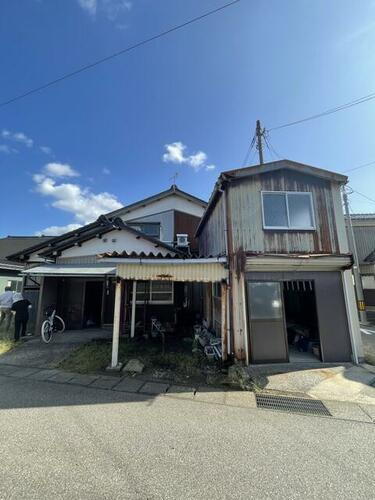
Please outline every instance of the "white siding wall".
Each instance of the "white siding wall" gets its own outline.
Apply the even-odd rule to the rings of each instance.
[[[136,236],[124,230],[122,231],[114,230],[105,234],[102,239],[94,238],[84,243],[83,242],[81,247],[77,246],[68,249],[63,252],[61,256],[62,258],[95,255],[107,252],[111,252],[115,251],[120,252],[124,251],[129,252],[143,252],[147,253],[151,252],[155,254],[160,253],[166,255],[169,251],[161,247],[157,247],[152,243],[142,238],[137,239]],[[103,241],[107,238],[107,242]]]
[[[187,200],[177,195],[171,195],[166,198],[156,201],[130,211],[129,212],[125,211],[118,214],[124,221],[147,216],[171,210],[176,210],[200,217],[203,216],[204,208],[198,204]]]

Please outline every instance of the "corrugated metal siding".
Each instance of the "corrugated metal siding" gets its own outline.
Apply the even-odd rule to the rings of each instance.
[[[361,263],[363,263],[364,259],[372,252],[375,250],[375,227],[368,227],[354,226],[353,228],[356,244],[359,261]]]
[[[199,251],[201,255],[209,256],[210,255],[216,256],[225,254],[225,227],[224,198],[221,196],[209,217],[199,237]]]
[[[131,280],[154,280],[158,281],[165,279],[170,281],[193,282],[219,282],[228,277],[228,272],[221,263],[216,263],[184,264],[146,264],[142,265],[138,263],[130,264],[118,264],[117,269],[117,275],[124,279]]]
[[[234,252],[241,248],[248,251],[272,253],[339,253],[339,248],[334,213],[333,198],[329,181],[285,170],[280,170],[255,176],[230,184],[229,191],[229,200],[232,220]],[[261,191],[291,191],[312,192],[316,224],[316,231],[284,231],[264,230],[262,222]],[[337,185],[333,184],[332,189],[338,189]]]

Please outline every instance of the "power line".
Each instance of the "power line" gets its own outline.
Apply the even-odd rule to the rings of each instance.
[[[375,161],[372,161],[367,163],[359,165],[350,169],[344,170],[343,173],[345,173],[357,170],[371,165],[375,164]]]
[[[264,139],[269,150],[271,154],[275,155],[276,158],[282,159],[282,157],[273,146],[271,142],[268,134],[264,134]]]
[[[361,193],[350,186],[350,189],[352,189],[352,191],[367,199],[367,200],[372,202],[375,203],[375,200],[362,193]]]
[[[251,152],[255,144],[255,139],[256,141],[255,133],[254,135],[248,149],[246,154],[242,165],[243,167],[247,165],[248,163]]]
[[[137,43],[103,58],[99,59],[94,62],[81,67],[58,78],[50,81],[38,87],[36,87],[24,93],[2,102],[0,102],[0,107],[3,107],[30,95],[41,91],[60,82],[108,61],[126,53],[134,50],[149,43],[167,35],[219,12],[240,2],[242,0],[234,0],[229,3],[223,5],[217,8],[183,23],[173,27],[149,38],[143,40]]]
[[[268,131],[272,131],[277,130],[295,125],[312,120],[331,114],[338,112],[374,99],[375,99],[375,92],[372,93],[336,107],[328,109],[322,112],[294,121],[287,123],[268,129]]]

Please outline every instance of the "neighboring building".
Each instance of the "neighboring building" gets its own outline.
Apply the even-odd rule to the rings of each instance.
[[[10,286],[13,291],[21,291],[23,278],[20,273],[24,268],[24,264],[18,261],[12,261],[6,258],[9,255],[18,252],[29,246],[37,244],[41,242],[45,244],[49,237],[12,236],[8,236],[4,238],[0,238],[0,294],[5,286]]]
[[[37,334],[46,309],[53,304],[63,317],[68,329],[79,329],[113,324],[116,276],[115,272],[116,266],[101,259],[100,254],[126,255],[138,259],[154,257],[189,257],[197,250],[196,229],[206,206],[205,202],[180,190],[174,185],[168,190],[100,217],[94,222],[78,229],[32,246],[8,257],[27,266],[24,293],[28,298],[33,297],[37,305],[36,332]],[[151,283],[143,281],[134,292],[136,297],[136,308],[134,312],[134,325],[142,323],[145,330],[151,316],[155,315],[163,322],[172,323],[183,318],[187,304],[194,304],[193,314],[201,312],[200,292],[160,279]],[[122,314],[122,324],[128,323],[129,315]],[[125,312],[125,302],[121,307]]]
[[[286,160],[275,162],[224,172],[220,175],[197,231],[201,255],[227,256],[229,267],[229,336],[223,342],[229,354],[250,363],[287,362],[319,359],[324,362],[342,362],[363,357],[362,347],[351,271],[352,257],[349,251],[339,188],[348,181],[344,175]],[[215,290],[210,314],[215,310]]]
[[[359,264],[366,307],[367,311],[375,311],[375,213],[368,213],[366,214],[351,214],[351,218],[355,241]]]

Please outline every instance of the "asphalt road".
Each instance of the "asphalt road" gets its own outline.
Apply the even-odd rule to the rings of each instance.
[[[0,499],[7,499],[220,499],[330,499],[375,498],[374,461],[375,426],[371,424],[303,416],[201,403],[161,396],[155,399],[144,395],[122,393],[0,376],[0,422],[1,436]]]

